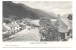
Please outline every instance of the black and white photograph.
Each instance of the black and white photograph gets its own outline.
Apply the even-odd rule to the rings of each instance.
[[[16,42],[20,41],[18,42],[25,41],[23,42],[30,41],[37,41],[46,42],[44,41],[48,42],[49,40],[49,42],[53,41],[51,42],[56,41],[56,42],[63,41],[68,41],[72,40],[72,1],[2,1],[2,6],[3,10],[1,11],[3,11],[2,16],[2,41],[5,42]]]

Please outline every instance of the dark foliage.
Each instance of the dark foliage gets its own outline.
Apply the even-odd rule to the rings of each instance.
[[[58,38],[59,34],[57,28],[55,28],[55,27],[50,20],[51,19],[41,19],[39,23],[40,23],[40,27],[39,31],[41,35],[41,39],[43,42],[43,40],[46,41],[58,41],[60,39]],[[42,38],[43,36],[45,39]]]
[[[69,20],[72,20],[72,14],[69,14],[68,17]]]

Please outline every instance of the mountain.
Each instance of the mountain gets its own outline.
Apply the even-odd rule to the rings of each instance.
[[[34,9],[26,5],[19,3],[14,3],[10,1],[3,1],[3,17],[5,18],[16,19],[29,18],[34,19],[38,19],[46,17],[52,19],[56,19],[56,18],[52,13],[51,15],[43,11],[38,9]]]

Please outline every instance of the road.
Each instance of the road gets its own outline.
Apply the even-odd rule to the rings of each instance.
[[[25,29],[17,33],[16,34],[11,36],[8,41],[39,41],[40,40],[40,36],[39,31],[38,29],[34,29],[28,30],[29,29]]]

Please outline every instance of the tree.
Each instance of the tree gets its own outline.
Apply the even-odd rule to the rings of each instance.
[[[67,18],[70,20],[72,20],[72,14],[69,14]]]
[[[40,23],[40,26],[39,31],[41,35],[41,40],[48,41],[58,41],[58,30],[57,29],[53,24],[51,20],[46,18],[47,19],[44,18],[42,19],[41,19],[39,23]]]

